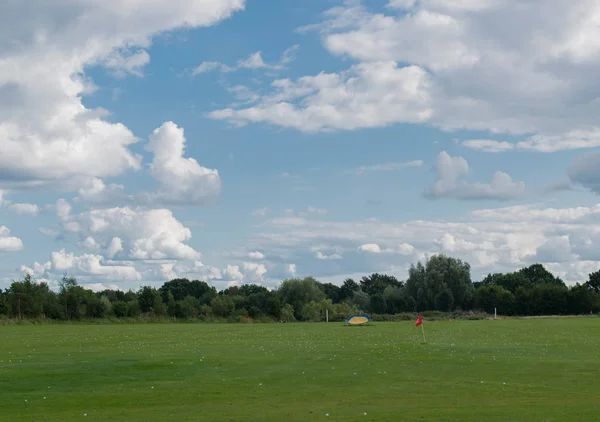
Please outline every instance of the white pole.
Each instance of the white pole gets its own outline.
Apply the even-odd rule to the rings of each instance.
[[[496,319],[497,315],[497,311],[495,306],[494,315],[494,319]]]
[[[328,309],[326,309],[326,322],[328,322]]]

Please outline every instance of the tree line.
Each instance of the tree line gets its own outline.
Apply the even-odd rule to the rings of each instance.
[[[340,321],[355,313],[386,315],[432,310],[445,312],[478,310],[492,314],[496,308],[499,315],[551,315],[584,314],[597,311],[600,307],[600,271],[589,274],[588,281],[570,287],[540,264],[535,264],[510,273],[489,274],[480,282],[472,282],[469,263],[444,255],[434,255],[423,264],[419,262],[410,267],[407,280],[401,281],[390,275],[375,273],[358,280],[347,279],[339,286],[329,283],[322,283],[312,277],[285,279],[273,290],[254,284],[230,287],[221,291],[203,281],[180,278],[167,281],[159,288],[144,286],[137,291],[106,290],[94,292],[79,285],[74,277],[62,277],[57,293],[50,289],[46,282],[37,282],[28,274],[0,294],[0,316],[11,318],[70,320],[110,318],[169,317],[180,319],[189,319],[242,321],[249,319],[269,321],[323,321],[327,312],[330,321]]]

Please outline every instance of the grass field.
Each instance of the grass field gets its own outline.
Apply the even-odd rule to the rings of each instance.
[[[412,323],[377,323],[364,327],[345,327],[340,324],[242,324],[236,325],[178,324],[0,326],[0,421],[437,421],[600,421],[600,319],[588,318],[514,320],[425,322],[428,344],[423,344],[420,330]]]

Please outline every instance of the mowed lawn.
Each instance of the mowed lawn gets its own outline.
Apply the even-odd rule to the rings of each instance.
[[[590,318],[425,322],[428,344],[422,344],[421,331],[413,323],[377,323],[364,327],[344,327],[341,323],[266,324],[219,325],[215,324],[83,325],[0,326],[0,421],[11,421],[429,421],[600,421],[600,319]]]

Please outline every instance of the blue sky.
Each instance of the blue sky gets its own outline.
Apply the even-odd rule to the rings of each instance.
[[[409,265],[440,251],[471,263],[473,278],[541,262],[570,283],[584,280],[600,263],[593,252],[600,241],[600,167],[596,70],[600,69],[600,47],[593,19],[600,7],[580,0],[566,5],[556,0],[551,17],[540,12],[548,2],[486,0],[482,2],[424,0],[263,2],[249,0],[107,1],[102,10],[84,0],[70,0],[60,9],[29,2],[0,6],[0,22],[7,31],[0,34],[0,288],[28,272],[54,286],[64,272],[92,288],[135,288],[179,277],[204,279],[218,287],[254,282],[272,287],[285,277],[310,275],[336,283],[378,270],[404,279]],[[509,15],[515,28],[504,30]]]

